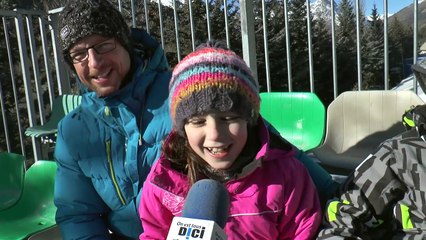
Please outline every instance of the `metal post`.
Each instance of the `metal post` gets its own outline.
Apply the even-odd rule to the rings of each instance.
[[[26,52],[27,48],[24,36],[23,24],[22,20],[23,16],[21,14],[17,14],[15,18],[16,33],[17,35],[20,59],[21,63],[22,77],[23,79],[25,92],[29,123],[30,127],[34,126],[36,124],[34,106],[32,92],[30,74],[29,66],[30,66],[27,53]],[[32,141],[34,156],[35,161],[38,161],[40,159],[41,153],[40,145],[33,136]]]
[[[180,48],[179,35],[179,21],[177,12],[177,8],[176,1],[178,0],[173,0],[173,7],[174,15],[175,29],[176,43],[176,47],[178,62],[182,61],[181,60]]]
[[[360,13],[360,7],[359,0],[356,0],[356,27],[357,45],[356,43],[357,49],[357,66],[358,86],[358,90],[361,91],[362,79],[362,70],[361,51],[361,35],[360,30],[361,32]]]
[[[243,58],[249,67],[250,67],[254,74],[256,79],[258,75],[257,72],[256,51],[253,49],[256,49],[255,38],[254,21],[253,4],[253,0],[240,0],[241,28],[242,42]]]
[[[269,67],[270,69],[269,60],[268,40],[267,22],[265,0],[262,0],[262,13],[263,25],[264,45],[265,64],[266,72],[267,92],[271,92],[271,83],[270,74]]]
[[[309,60],[309,64],[310,82],[310,88],[311,92],[314,92],[314,69],[313,62],[312,37],[311,21],[310,4],[310,0],[306,0],[307,10],[307,22],[308,42],[308,51],[309,57],[308,55]]]
[[[418,0],[414,0],[414,9],[413,34],[413,64],[415,64],[417,63],[417,59],[418,53],[417,54],[418,48]],[[413,82],[413,89],[416,94],[418,93],[417,83],[417,79],[414,75]]]
[[[288,85],[288,91],[291,92],[292,92],[292,74],[291,59],[291,55],[290,36],[290,31],[288,14],[287,5],[287,0],[284,0],[284,19],[285,23],[286,41],[286,47],[287,65]]]
[[[388,0],[384,0],[384,45],[384,84],[385,90],[388,90],[389,88],[389,60],[388,33]]]
[[[335,26],[335,4],[334,0],[332,0],[331,3],[331,26],[332,46],[332,55],[333,75],[333,85],[334,99],[337,98],[338,94],[338,87],[337,66],[337,62],[336,45]]]
[[[209,0],[205,0],[206,12],[206,18],[207,26],[208,40],[211,40],[211,32],[210,17],[209,2]]]

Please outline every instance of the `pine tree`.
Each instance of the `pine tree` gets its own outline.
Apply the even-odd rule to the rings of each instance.
[[[407,27],[401,23],[397,17],[394,17],[389,25],[389,55],[390,77],[390,87],[394,86],[402,80],[407,75],[404,71],[404,58],[411,58],[413,55],[413,34],[412,29]]]
[[[293,84],[293,91],[310,91],[309,63],[307,27],[307,21],[306,17],[307,15],[305,1],[303,0],[293,0],[289,2],[289,25],[290,29],[291,49],[291,56]]]
[[[363,85],[362,89],[384,89],[384,51],[383,22],[378,15],[376,5],[373,5],[372,11],[364,37],[365,41],[362,42],[366,44],[362,47],[363,65]]]
[[[332,63],[331,34],[328,29],[326,20],[322,17],[320,17],[313,22],[313,42],[312,40],[314,51],[313,50],[314,67],[315,91],[324,104],[327,105],[333,100],[333,68]]]
[[[337,17],[336,38],[337,65],[338,79],[338,87],[339,93],[345,91],[353,89],[355,85],[357,80],[356,49],[356,16],[352,4],[350,0],[342,0],[339,4],[340,11]]]
[[[7,10],[13,10],[11,9],[16,8],[16,1],[12,0],[0,0],[0,9]]]
[[[254,8],[255,18],[256,40],[257,64],[258,76],[258,80],[261,87],[261,91],[267,91],[266,74],[266,63],[264,47],[264,36],[263,21],[266,21],[267,29],[267,35],[269,59],[269,71],[271,84],[271,88],[275,91],[288,91],[286,58],[285,41],[285,30],[283,6],[282,1],[270,0],[272,1],[265,1],[266,16],[265,20],[261,19],[263,15],[261,1],[254,1]]]

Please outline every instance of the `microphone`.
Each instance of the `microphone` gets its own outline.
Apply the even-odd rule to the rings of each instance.
[[[227,237],[223,229],[225,227],[228,216],[229,206],[229,196],[225,187],[220,183],[214,180],[208,179],[204,179],[196,182],[189,191],[182,210],[182,217],[174,217],[166,240],[190,240],[194,239],[207,240],[226,240]]]

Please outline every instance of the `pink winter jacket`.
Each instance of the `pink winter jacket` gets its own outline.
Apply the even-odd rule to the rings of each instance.
[[[224,229],[229,240],[238,239],[245,240],[302,239],[312,239],[316,236],[321,220],[321,211],[316,189],[306,169],[295,157],[295,152],[290,145],[279,148],[270,148],[269,134],[263,125],[260,133],[262,146],[256,157],[255,161],[245,167],[238,179],[229,181],[225,185],[228,191],[230,198],[229,218]],[[139,207],[139,212],[144,230],[139,239],[166,239],[173,217],[181,215],[183,204],[189,189],[187,176],[172,169],[168,160],[161,156],[152,169],[143,187],[142,197]]]

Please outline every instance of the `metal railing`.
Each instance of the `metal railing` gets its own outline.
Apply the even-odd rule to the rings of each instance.
[[[68,70],[62,60],[57,38],[58,30],[56,26],[61,7],[48,12],[24,10],[0,10],[0,15],[2,19],[1,54],[7,54],[7,61],[0,64],[0,103],[2,118],[0,137],[5,139],[0,142],[0,151],[17,152],[35,160],[45,158],[42,145],[39,139],[26,137],[23,133],[27,127],[44,124],[53,102],[55,96],[76,91],[76,79]],[[266,91],[272,91],[271,82],[269,49],[268,16],[271,12],[267,5],[268,1],[236,1],[224,0],[219,8],[212,9],[212,2],[204,1],[205,38],[211,39],[215,32],[224,31],[223,39],[230,48],[240,53],[257,76],[259,64],[264,65],[265,73]],[[200,10],[192,5],[201,1],[168,1],[168,6],[163,5],[162,1],[158,0],[154,9],[152,1],[117,0],[118,9],[128,18],[131,27],[142,27],[156,36],[175,62],[180,61],[183,55],[196,48],[196,43],[200,38],[197,31],[199,24],[195,24],[194,9]],[[309,73],[309,87],[306,91],[315,92],[314,63],[311,22],[312,18],[309,0],[306,0],[307,54]],[[338,83],[335,26],[336,28],[335,3],[331,0],[331,38],[333,91],[334,99],[338,94]],[[354,0],[357,19],[356,43],[357,55],[356,61],[357,69],[358,90],[361,90],[362,80],[361,31],[361,8],[359,0]],[[383,0],[384,10],[384,90],[389,89],[388,28],[388,0]],[[285,59],[291,59],[291,43],[288,10],[288,1],[282,1],[285,39]],[[413,42],[414,62],[417,58],[418,42],[417,36],[418,14],[418,0],[413,0],[414,8]],[[182,9],[187,9],[189,20],[189,32],[184,33],[190,36],[189,50],[181,46],[189,44],[180,40],[184,30],[182,25],[183,20]],[[286,91],[293,91],[293,80],[292,61],[288,60],[285,65],[287,76]],[[211,23],[212,11],[223,13],[223,29],[214,29]],[[256,52],[256,45],[259,40],[259,31],[263,42],[263,53]],[[240,35],[240,45],[231,43],[234,35]],[[260,18],[262,22],[261,29],[256,29],[255,24]],[[166,14],[173,17],[171,23],[165,18]],[[260,60],[259,55],[264,56]]]

